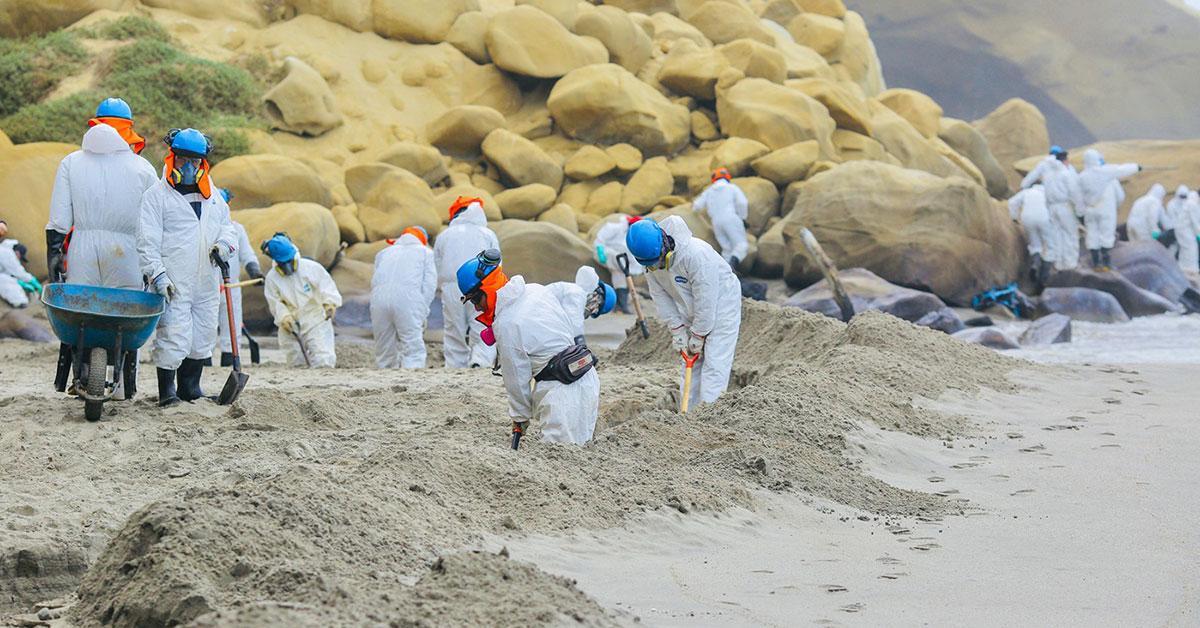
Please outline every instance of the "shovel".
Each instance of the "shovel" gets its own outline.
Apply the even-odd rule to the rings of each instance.
[[[256,365],[260,363],[260,346],[254,338],[249,333],[244,324],[241,331],[249,346],[252,364]]]
[[[637,320],[637,324],[641,332],[643,339],[648,339],[650,335],[640,305],[640,301],[635,286],[633,278],[629,273],[630,266],[628,254],[622,253],[617,256],[618,266],[626,278],[627,288],[635,309]]]
[[[312,364],[303,339],[302,332],[300,328],[298,320],[293,317],[294,323],[294,331],[291,333],[297,342],[306,365],[306,367],[311,368]]]
[[[693,370],[695,364],[699,358],[701,354],[691,355],[687,354],[685,350],[680,352],[685,365],[685,372],[683,390],[681,402],[681,414],[686,414],[688,410]]]
[[[221,259],[214,251],[212,258],[215,264],[220,268],[222,277],[222,287],[225,297],[233,360],[233,369],[217,399],[218,405],[230,405],[237,399],[249,380],[249,376],[242,372],[239,351],[239,345],[229,285],[230,283],[229,264]]]

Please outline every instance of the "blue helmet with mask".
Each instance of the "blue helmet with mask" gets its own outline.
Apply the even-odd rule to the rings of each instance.
[[[298,255],[298,249],[285,233],[279,232],[261,244],[261,251],[271,258],[285,275],[289,275],[294,272]]]
[[[456,281],[465,303],[480,287],[484,279],[494,271],[501,263],[500,251],[494,249],[487,249],[461,265],[456,272]]]
[[[174,129],[170,131],[165,139],[172,153],[176,158],[175,169],[178,173],[179,184],[192,185],[196,184],[201,175],[202,163],[208,156],[211,150],[211,140],[197,129],[188,128],[186,129]]]

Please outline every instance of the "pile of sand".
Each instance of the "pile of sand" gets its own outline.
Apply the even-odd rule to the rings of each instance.
[[[602,419],[595,443],[583,448],[544,445],[532,434],[517,455],[507,449],[506,403],[499,380],[486,370],[387,372],[349,368],[317,372],[258,367],[244,397],[229,410],[203,404],[164,411],[143,399],[102,424],[27,428],[33,418],[77,409],[71,400],[11,398],[1,420],[19,424],[34,458],[0,462],[0,477],[22,478],[8,498],[0,490],[0,526],[18,504],[30,503],[32,486],[53,487],[39,499],[37,516],[60,522],[44,532],[29,520],[27,543],[49,544],[78,537],[78,527],[114,526],[137,508],[102,551],[96,544],[82,549],[90,564],[71,619],[82,626],[184,623],[217,611],[209,626],[268,616],[274,624],[363,624],[384,617],[413,616],[420,582],[428,581],[431,562],[485,535],[613,527],[639,512],[665,507],[684,513],[753,505],[760,489],[818,495],[884,515],[937,518],[961,507],[935,496],[896,488],[867,475],[845,455],[845,436],[866,421],[916,434],[952,438],[972,429],[964,420],[912,408],[913,398],[936,396],[946,388],[1007,387],[1004,373],[1016,363],[882,314],[867,313],[846,324],[796,310],[747,302],[732,390],[717,403],[683,418],[675,412],[677,371],[661,328],[649,341],[628,341],[601,365]],[[533,586],[524,591],[520,607],[572,609],[588,621],[609,621],[596,607],[564,586]],[[463,609],[456,623],[507,623],[504,606],[471,606],[461,593],[448,591],[445,605]],[[499,599],[507,563],[486,560],[467,572],[477,573],[479,595]],[[26,578],[19,600],[62,593],[60,583]],[[20,382],[47,376],[48,364],[14,372]],[[552,624],[551,618],[519,615],[516,624]],[[69,461],[47,470],[45,456]],[[104,474],[95,473],[96,456],[104,456]]]

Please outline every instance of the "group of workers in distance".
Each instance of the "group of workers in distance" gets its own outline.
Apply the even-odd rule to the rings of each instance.
[[[599,378],[584,336],[584,321],[629,305],[630,276],[646,275],[650,295],[671,332],[673,348],[693,360],[697,383],[689,390],[692,404],[716,401],[728,384],[741,318],[740,287],[734,269],[746,255],[746,198],[721,168],[694,207],[710,214],[722,253],[693,235],[682,218],[673,215],[660,222],[627,216],[606,225],[597,236],[597,260],[611,271],[618,288],[603,283],[592,266],[579,267],[574,281],[538,285],[504,273],[498,237],[488,227],[480,198],[458,198],[449,209],[449,223],[430,248],[429,235],[421,226],[408,227],[376,255],[370,305],[378,368],[419,368],[426,365],[425,326],[435,295],[441,293],[445,363],[448,368],[500,366],[515,432],[523,432],[536,417],[546,442],[584,443],[591,440],[599,408]],[[51,281],[153,291],[166,300],[152,344],[160,407],[205,398],[200,382],[220,337],[221,365],[229,365],[241,331],[240,286],[229,289],[235,329],[222,317],[225,274],[235,283],[260,282],[289,365],[332,368],[336,363],[333,320],[343,298],[322,264],[302,256],[295,242],[281,231],[259,246],[273,264],[264,276],[244,227],[232,220],[228,192],[218,188],[210,173],[211,140],[197,129],[174,129],[163,139],[168,150],[160,173],[140,154],[147,142],[134,131],[132,110],[125,101],[112,97],[99,104],[79,149],[63,159],[57,171],[46,230],[47,262]],[[5,237],[8,225],[0,223],[0,297],[20,307],[42,286],[23,269],[24,247]],[[113,398],[130,400],[137,390],[135,352],[123,361],[130,366]],[[66,392],[73,348],[61,345],[55,387]]]
[[[1011,217],[1022,224],[1027,236],[1033,280],[1042,286],[1052,270],[1070,270],[1078,267],[1080,255],[1080,218],[1084,229],[1084,244],[1088,250],[1093,270],[1104,272],[1111,270],[1111,251],[1117,239],[1118,208],[1125,199],[1125,192],[1120,182],[1143,169],[1138,163],[1107,164],[1099,151],[1091,148],[1084,153],[1084,169],[1080,173],[1068,161],[1068,151],[1053,145],[1049,155],[1023,178],[1021,191],[1008,200]],[[1176,255],[1181,268],[1188,273],[1200,272],[1197,237],[1200,232],[1200,195],[1184,186],[1179,187],[1174,198],[1164,206],[1165,188],[1156,183],[1148,193],[1133,204],[1126,225],[1127,238],[1132,241],[1158,240]]]

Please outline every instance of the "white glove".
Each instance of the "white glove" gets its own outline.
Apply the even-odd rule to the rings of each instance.
[[[158,274],[153,280],[152,285],[155,293],[163,296],[168,303],[173,299],[176,293],[176,289],[165,271]]]
[[[694,356],[701,355],[704,349],[706,337],[691,333],[690,333],[687,340],[686,347],[687,353]]]
[[[330,303],[328,303],[323,305],[323,308],[325,316],[325,320],[329,320],[333,319],[336,313],[336,306]]]
[[[295,333],[295,320],[293,316],[289,314],[282,319],[279,324],[279,328],[286,333],[292,334]]]
[[[677,351],[682,351],[687,347],[689,334],[685,325],[681,325],[671,329],[672,339],[672,348]]]

